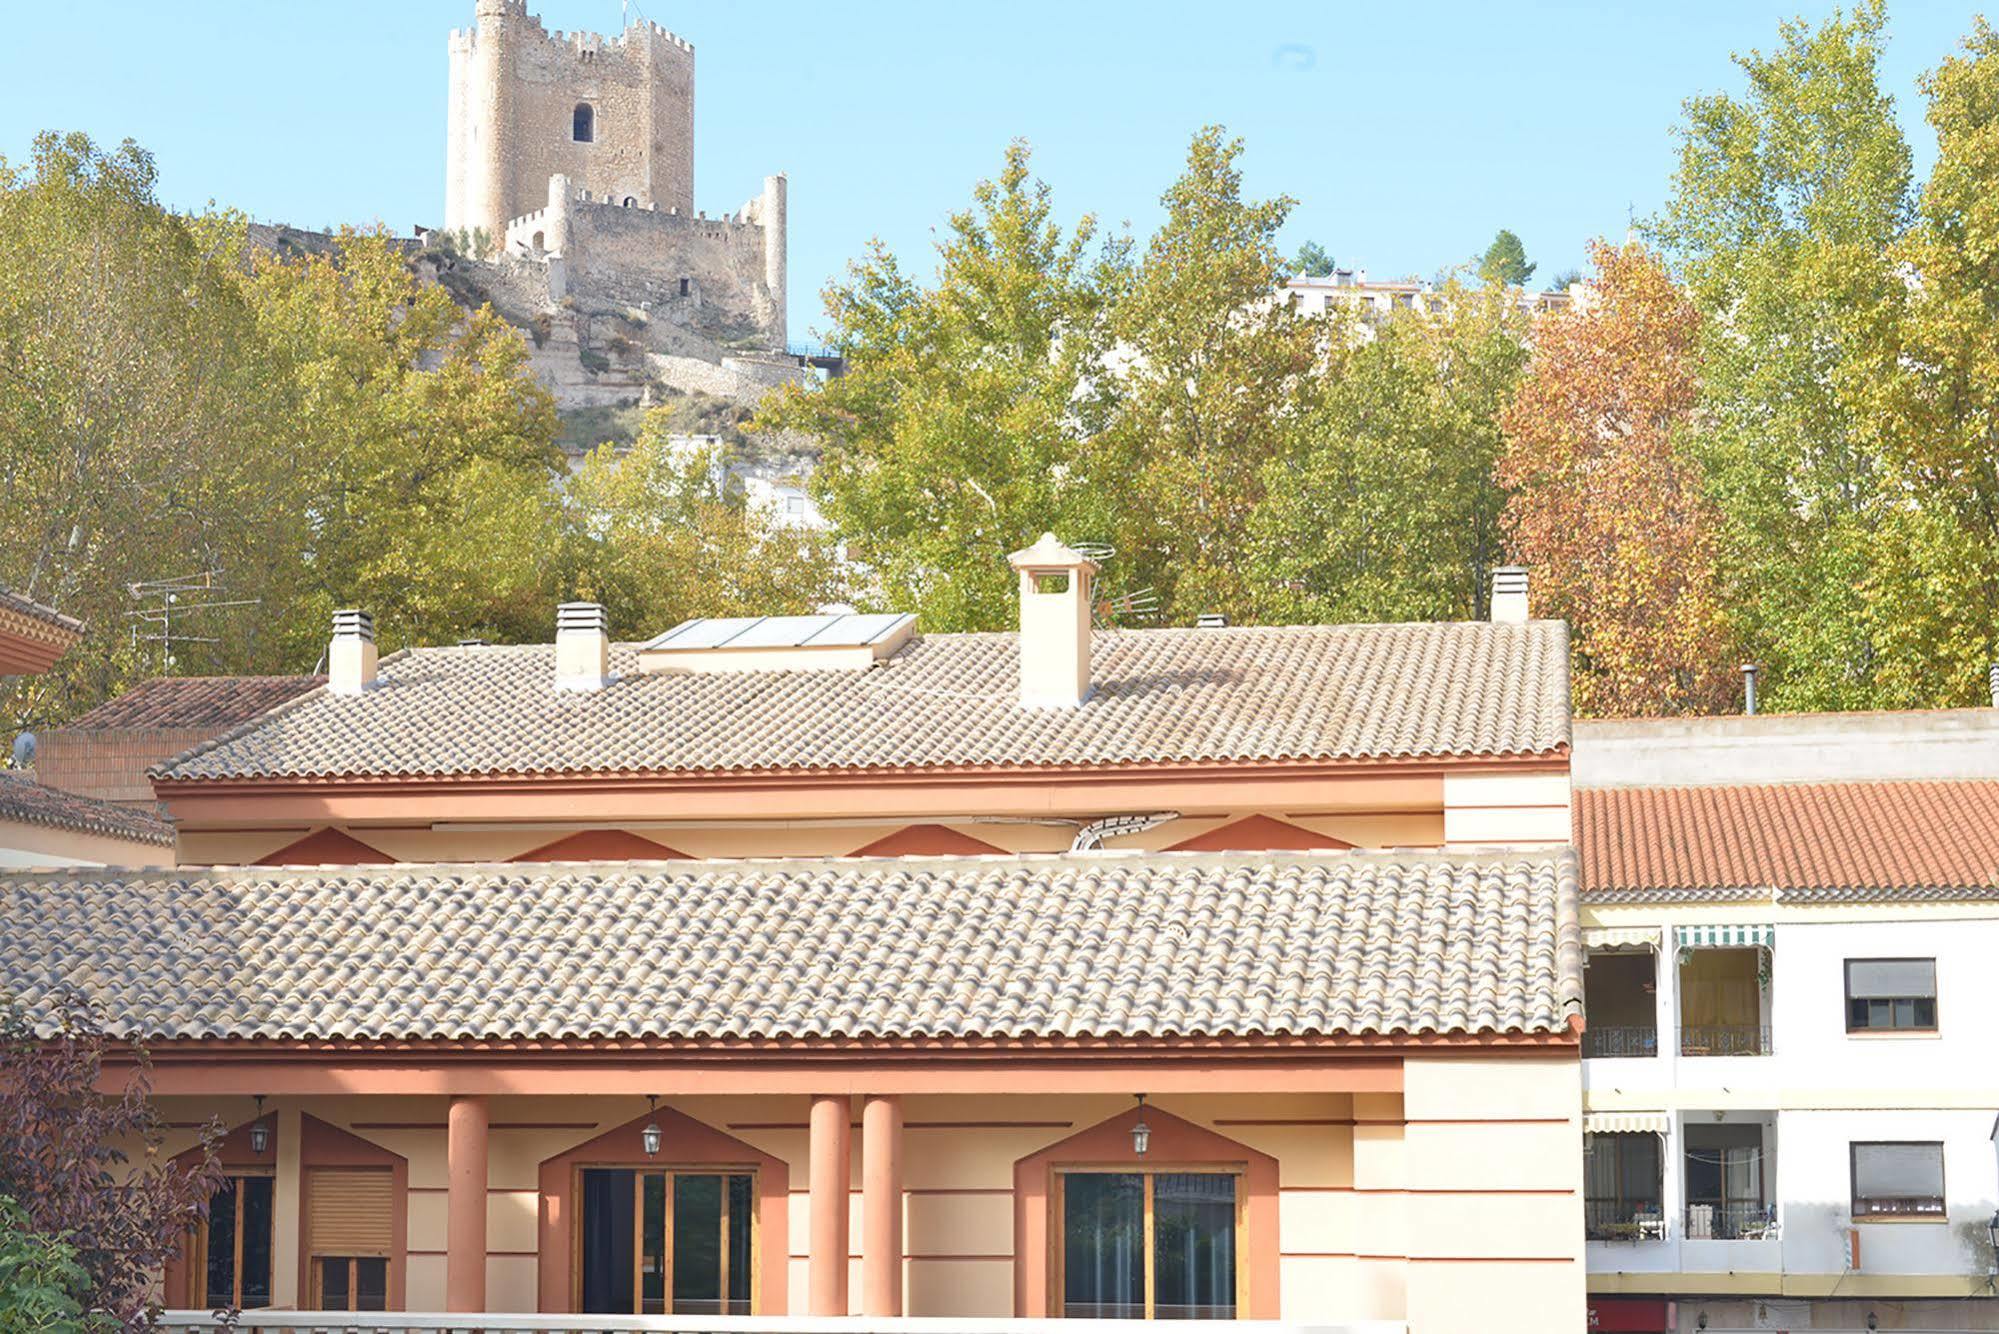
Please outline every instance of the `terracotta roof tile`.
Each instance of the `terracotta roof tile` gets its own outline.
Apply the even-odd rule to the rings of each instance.
[[[1592,901],[1696,899],[1747,889],[1775,890],[1788,898],[1999,896],[1999,780],[1939,780],[1720,786],[1577,789],[1574,822],[1585,896]]]
[[[231,728],[259,716],[270,708],[323,684],[323,676],[272,676],[157,677],[142,682],[62,726],[66,730]]]
[[[84,628],[83,621],[0,586],[0,612],[9,612],[35,620],[56,628],[66,633],[72,638],[81,634]]]
[[[1018,705],[1015,635],[994,633],[923,636],[872,670],[640,675],[633,646],[612,648],[613,681],[599,692],[557,692],[552,646],[432,648],[407,651],[384,660],[376,687],[358,696],[313,691],[160,767],[158,776],[176,779],[628,772],[732,772],[791,769],[837,770],[1537,754],[1558,752],[1568,744],[1567,632],[1560,622],[1123,631],[1097,636],[1093,696],[1074,709],[1027,710]]]
[[[0,989],[34,1009],[59,986],[78,987],[98,1002],[114,1035],[153,1038],[886,1038],[1290,1035],[1563,1032],[1580,1002],[1580,938],[1572,857],[1563,852],[1480,857],[1285,853],[1248,858],[1211,853],[937,859],[202,870],[21,876],[0,881]]]
[[[155,811],[96,799],[48,787],[18,774],[0,774],[0,820],[101,835],[164,846],[173,845],[173,826]]]

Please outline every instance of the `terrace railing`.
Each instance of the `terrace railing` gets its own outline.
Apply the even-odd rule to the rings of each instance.
[[[1769,1026],[1749,1025],[1719,1025],[1685,1026],[1680,1030],[1680,1051],[1683,1056],[1734,1056],[1771,1054],[1771,1031]]]
[[[1626,1057],[1652,1057],[1658,1055],[1658,1032],[1655,1026],[1586,1026],[1583,1034],[1582,1053],[1585,1058]]]

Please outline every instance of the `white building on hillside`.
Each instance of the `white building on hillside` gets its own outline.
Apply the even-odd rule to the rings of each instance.
[[[1300,314],[1319,315],[1342,309],[1358,311],[1364,320],[1384,319],[1401,309],[1424,314],[1442,314],[1447,298],[1442,289],[1412,277],[1386,280],[1370,279],[1366,270],[1338,269],[1323,277],[1291,276],[1283,284],[1282,295]],[[1530,314],[1567,308],[1572,298],[1571,292],[1519,291],[1516,297],[1523,311]]]
[[[1999,1100],[1999,708],[1863,715],[1767,716],[1576,725],[1575,820],[1583,876],[1587,1258],[1595,1329],[1644,1331],[1862,1329],[1999,1330],[1993,1238],[1999,1231],[1999,1169],[1992,1146]]]

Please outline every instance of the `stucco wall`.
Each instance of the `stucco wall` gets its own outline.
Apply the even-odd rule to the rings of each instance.
[[[745,827],[633,826],[631,831],[695,857],[845,856],[906,826],[904,821],[877,823],[807,823]],[[377,828],[362,826],[350,830],[356,837],[395,858],[408,861],[504,861],[555,841],[571,831],[560,827],[484,829],[453,832],[409,827]],[[1442,813],[1376,812],[1334,816],[1285,816],[1288,822],[1365,848],[1436,847],[1442,843]],[[180,831],[178,859],[181,865],[249,864],[311,832],[300,826],[270,830]],[[1006,851],[1056,852],[1068,849],[1076,830],[1072,825],[955,821],[945,827]],[[1112,840],[1116,848],[1162,849],[1256,813],[1244,811],[1226,815],[1180,819],[1145,833]]]
[[[1413,1334],[1580,1327],[1582,1298],[1575,1113],[1578,1085],[1574,1060],[1508,1056],[1495,1059],[1426,1059],[1409,1062],[1404,1094],[1159,1096],[1151,1105],[1279,1160],[1280,1313],[1286,1320],[1409,1319]],[[911,1315],[1005,1316],[1014,1310],[1014,1162],[1131,1108],[1124,1096],[938,1097],[904,1099],[905,1307]],[[301,1110],[405,1157],[409,1160],[407,1300],[411,1310],[442,1309],[446,1220],[445,1099],[358,1097],[270,1100],[277,1121],[278,1229],[275,1279],[279,1304],[297,1299],[299,1165],[296,1144]],[[641,1098],[495,1097],[490,1102],[488,1309],[530,1311],[537,1305],[539,1164],[647,1112]],[[809,1225],[807,1104],[804,1097],[669,1097],[664,1103],[787,1163],[791,1176],[787,1268],[792,1312],[804,1310]],[[250,1099],[162,1099],[174,1130],[169,1152],[191,1145],[195,1127],[213,1113],[235,1126],[252,1117]],[[853,1299],[859,1301],[861,1142],[856,1129],[852,1183]],[[1244,1237],[1244,1248],[1270,1244],[1268,1238]]]
[[[175,864],[175,850],[170,846],[146,843],[16,821],[0,820],[0,868],[119,867],[165,866]]]

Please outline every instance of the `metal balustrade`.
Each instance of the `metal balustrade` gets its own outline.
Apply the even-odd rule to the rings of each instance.
[[[1722,1056],[1769,1055],[1772,1051],[1770,1027],[1755,1025],[1707,1025],[1683,1027],[1680,1032],[1680,1051],[1683,1056]]]
[[[1620,1057],[1652,1057],[1658,1055],[1658,1032],[1655,1026],[1614,1026],[1598,1027],[1586,1026],[1583,1034],[1582,1055],[1587,1058]]]

